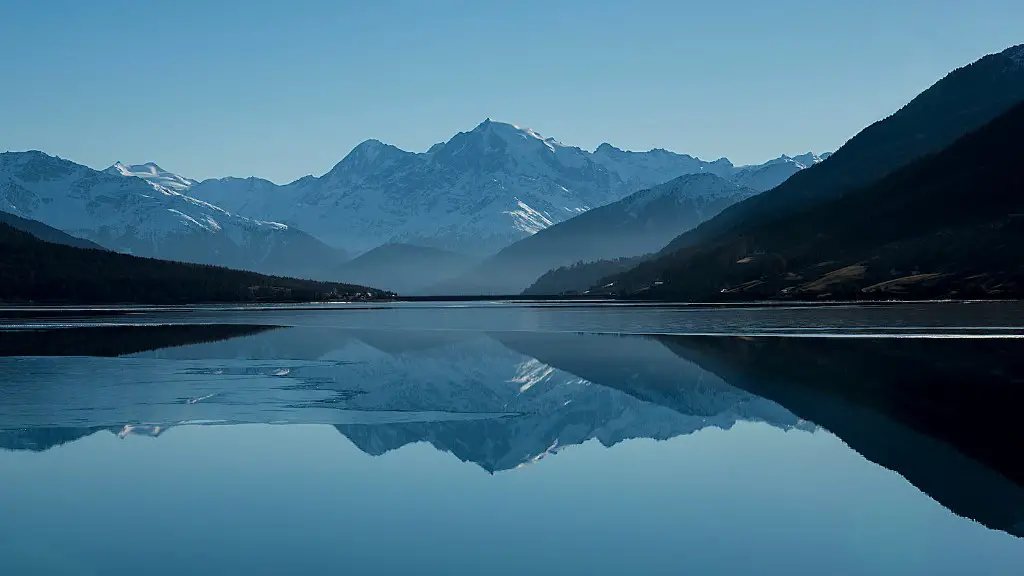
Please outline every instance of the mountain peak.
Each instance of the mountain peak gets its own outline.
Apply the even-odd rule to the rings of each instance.
[[[506,140],[506,141],[516,139],[528,141],[535,140],[545,144],[548,148],[561,147],[565,146],[553,138],[546,138],[535,130],[510,123],[494,121],[489,118],[487,118],[471,131],[471,133],[490,133],[498,136]]]
[[[368,139],[358,144],[325,176],[334,174],[349,167],[357,167],[360,172],[364,172],[369,169],[377,169],[383,164],[393,161],[401,157],[414,155],[395,146],[388,144],[376,139]]]
[[[594,154],[601,155],[609,155],[617,153],[621,153],[624,151],[607,142],[603,142],[596,148]]]
[[[145,180],[155,187],[160,187],[178,192],[186,191],[199,182],[162,169],[155,161],[132,165],[118,161],[101,172],[117,176],[136,177]]]

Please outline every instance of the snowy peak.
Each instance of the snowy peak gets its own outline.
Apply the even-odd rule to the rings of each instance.
[[[824,159],[822,157],[812,152],[810,152],[793,157],[792,160],[800,165],[804,168],[807,168],[819,163]]]
[[[546,138],[534,130],[530,128],[521,127],[517,125],[508,123],[492,121],[488,118],[474,129],[473,132],[478,132],[491,133],[503,139],[507,142],[525,142],[528,144],[541,145],[554,152],[556,147],[565,147],[564,145],[553,138]]]
[[[419,155],[398,148],[375,139],[369,139],[359,144],[351,151],[329,172],[321,178],[329,180],[340,178],[346,175],[364,175],[374,172],[386,171],[390,166]]]
[[[417,244],[486,257],[518,240],[591,209],[613,203],[637,191],[648,189],[687,174],[710,173],[759,191],[771,188],[804,166],[786,156],[785,166],[764,174],[748,174],[725,158],[709,161],[659,148],[644,152],[626,151],[605,143],[592,152],[560,142],[533,129],[488,118],[470,130],[461,132],[421,153],[408,152],[374,139],[360,143],[323,177],[309,176],[280,187],[261,181],[259,187],[235,181],[207,181],[190,189],[188,193],[246,217],[290,223],[330,244],[362,252],[390,242]]]
[[[309,275],[311,260],[318,264],[345,256],[303,233],[281,224],[240,217],[157,182],[178,181],[154,163],[132,166],[118,163],[102,172],[65,160],[36,152],[0,154],[0,210],[38,221],[77,237],[88,239],[109,249],[142,256],[247,269],[278,274]]]
[[[153,185],[177,192],[185,192],[199,182],[165,170],[155,163],[151,162],[135,165],[126,165],[119,161],[103,171],[109,174],[140,178]]]
[[[503,164],[524,165],[534,165],[540,158],[544,158],[551,163],[553,154],[557,163],[568,166],[579,166],[586,158],[586,153],[577,148],[567,146],[553,138],[546,138],[535,130],[508,123],[492,121],[488,118],[468,132],[458,133],[441,147],[436,146],[431,148],[439,162],[458,165],[468,164],[475,166],[482,166],[489,170],[501,169]]]

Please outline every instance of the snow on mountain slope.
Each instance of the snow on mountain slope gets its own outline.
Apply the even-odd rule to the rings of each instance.
[[[739,170],[726,159],[710,162],[661,150],[639,153],[622,151],[605,144],[592,153],[545,137],[533,130],[487,120],[468,132],[462,132],[422,153],[408,152],[376,140],[367,140],[355,148],[329,172],[321,177],[308,176],[281,187],[264,180],[231,178],[205,181],[190,187],[189,194],[244,216],[294,225],[333,245],[364,251],[391,242],[418,244],[478,255],[491,254],[513,242],[595,207],[614,202],[635,191],[690,173],[708,172],[729,178]]]
[[[110,249],[143,256],[220,265],[274,273],[307,275],[318,258],[342,260],[342,255],[306,234],[279,223],[254,220],[233,215],[220,208],[150,181],[102,172],[36,151],[0,154],[0,210],[36,220],[75,236],[91,240]]]
[[[230,199],[222,181],[204,181],[191,190],[197,197],[218,201],[228,209],[250,217],[273,219],[297,225],[331,244],[365,250],[390,242],[406,242],[477,254],[492,252],[518,239],[598,205],[613,201],[622,195],[623,185],[585,152],[512,125],[486,121],[470,132],[461,133],[425,153],[410,153],[372,139],[359,145],[329,172],[321,177],[306,177],[285,186],[252,188],[242,193],[247,197]]]
[[[433,287],[430,292],[437,294],[518,294],[534,283],[538,278],[550,270],[575,263],[635,256],[657,251],[681,232],[694,227],[733,204],[758,193],[753,189],[737,185],[710,172],[683,175],[664,184],[637,192],[619,201],[593,209],[514,243],[457,278]]]
[[[137,177],[145,180],[155,186],[159,186],[180,193],[186,192],[192,186],[199,182],[164,170],[152,162],[139,165],[126,165],[119,162],[114,164],[103,172],[129,177]]]
[[[734,183],[761,191],[765,191],[773,188],[785,181],[795,173],[821,162],[824,158],[812,153],[807,153],[792,158],[786,155],[759,165],[742,166],[736,169],[729,178]]]

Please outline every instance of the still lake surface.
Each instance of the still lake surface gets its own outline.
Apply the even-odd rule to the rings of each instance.
[[[817,307],[706,307],[484,303],[436,305],[0,310],[0,574],[789,574],[1024,574],[1024,306],[1015,303],[921,304]]]

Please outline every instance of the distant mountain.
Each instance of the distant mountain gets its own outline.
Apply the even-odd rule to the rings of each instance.
[[[125,165],[120,162],[116,163],[104,171],[109,174],[140,178],[147,181],[157,188],[164,188],[183,193],[199,182],[164,170],[152,162],[139,165]]]
[[[754,168],[736,168],[726,158],[711,162],[662,150],[629,153],[605,144],[592,153],[545,137],[530,129],[486,120],[471,131],[459,133],[423,153],[408,152],[373,139],[361,143],[329,172],[321,177],[309,176],[280,187],[266,180],[229,178],[205,181],[190,187],[188,193],[239,215],[291,224],[333,245],[362,252],[392,242],[435,247],[478,256],[488,256],[514,242],[595,207],[614,202],[634,192],[686,174],[711,173],[728,179]],[[792,174],[780,169],[753,181],[753,185],[771,187]],[[799,170],[796,161],[789,168]]]
[[[57,229],[37,221],[19,217],[9,213],[0,211],[0,223],[9,225],[13,228],[27,233],[43,241],[79,248],[105,250],[101,246],[95,243],[69,235]]]
[[[405,295],[416,294],[425,287],[460,275],[472,266],[477,260],[465,255],[436,248],[397,243],[391,243],[376,248],[342,265],[333,272],[332,276],[339,280],[357,284],[376,286]]]
[[[650,297],[690,299],[721,298],[935,298],[1024,297],[1024,175],[1019,166],[1024,154],[1024,101],[982,128],[964,137],[940,153],[925,157],[865,188],[795,214],[747,230],[742,238],[716,244],[713,248],[664,257],[671,266],[661,277],[662,282],[649,288]]]
[[[472,294],[519,294],[549,270],[582,261],[630,257],[658,250],[678,234],[717,214],[732,204],[756,194],[755,190],[738,186],[716,175],[707,172],[681,176],[667,183],[635,193],[620,201],[590,210],[569,220],[547,228],[504,249],[464,275],[435,289],[436,292]]]
[[[737,246],[756,230],[820,203],[828,202],[877,181],[884,176],[918,159],[947,147],[959,138],[989,122],[1024,99],[1024,44],[987,56],[968,66],[953,71],[893,115],[866,128],[823,162],[797,174],[775,189],[737,204],[711,220],[677,238],[661,251],[660,257],[646,262],[634,270],[609,279],[620,292],[632,292],[645,288],[675,270],[679,271],[699,265],[698,261],[722,246]],[[691,274],[673,289],[680,295],[691,294],[704,297],[732,283],[718,271],[702,267],[708,276]],[[869,217],[860,222],[867,232],[874,226],[873,218]],[[748,243],[752,251],[757,249],[756,243]],[[906,222],[916,220],[908,216]]]
[[[792,158],[784,155],[774,160],[758,165],[740,167],[731,175],[730,179],[733,183],[760,191],[770,190],[783,183],[796,173],[819,163],[830,155],[826,154],[819,156],[812,152]]]
[[[231,214],[220,208],[163,186],[156,181],[99,171],[39,152],[0,153],[0,210],[36,220],[72,235],[90,240],[109,249],[141,256],[218,265],[278,274],[313,277],[323,267],[346,260],[345,253],[328,246],[301,231],[282,224],[248,219]]]
[[[359,286],[315,282],[267,276],[215,267],[142,258],[101,250],[92,250],[45,242],[27,233],[0,222],[0,302],[73,303],[123,303],[178,304],[210,302],[307,301],[335,298],[384,296],[380,292]]]

